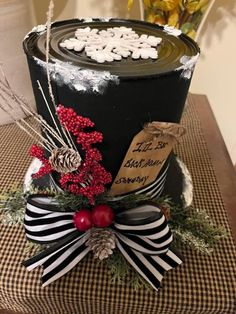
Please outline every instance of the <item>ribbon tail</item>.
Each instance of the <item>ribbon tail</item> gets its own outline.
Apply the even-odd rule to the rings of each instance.
[[[88,238],[88,234],[79,235],[77,233],[72,236],[72,235],[63,241],[63,243],[56,244],[46,250],[42,252],[30,259],[23,262],[23,265],[26,266],[29,271],[37,267],[42,265],[44,269],[42,279],[43,287],[47,285],[56,280],[68,272],[78,263],[85,257],[90,250],[85,244]]]
[[[77,235],[79,234],[75,231],[73,233],[68,236],[64,239],[59,242],[52,245],[48,248],[42,251],[31,258],[23,262],[22,261],[22,265],[26,267],[28,271],[30,271],[39,266],[43,264],[43,262],[49,258],[51,256],[60,250],[71,244],[71,243],[80,239],[85,234],[81,235]]]
[[[63,276],[64,275],[68,272],[77,264],[89,253],[90,249],[90,248],[85,245],[85,243],[81,244],[82,243],[77,242],[68,250],[58,257],[59,256],[53,256],[47,261],[43,264],[44,270],[42,278],[42,286],[44,287]]]
[[[117,246],[123,255],[126,259],[144,279],[156,290],[159,289],[165,272],[174,268],[183,262],[170,250],[166,253],[159,256],[154,255],[156,256],[141,253],[133,249],[126,244],[122,241],[117,239]]]

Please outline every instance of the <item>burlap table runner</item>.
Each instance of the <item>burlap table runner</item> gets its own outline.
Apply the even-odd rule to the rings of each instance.
[[[0,308],[35,314],[75,314],[79,313],[92,314],[121,314],[192,313],[218,313],[227,314],[234,313],[235,293],[234,289],[235,277],[235,249],[232,237],[220,242],[212,255],[208,256],[198,254],[190,249],[184,248],[183,252],[184,264],[173,271],[168,272],[164,278],[161,290],[157,292],[145,289],[134,291],[125,285],[115,285],[110,283],[105,267],[89,257],[85,259],[69,273],[46,288],[42,288],[40,282],[41,269],[28,273],[20,263],[28,256],[24,251],[26,243],[23,228],[17,227],[1,226],[0,281]],[[187,165],[192,175],[194,184],[194,202],[195,206],[206,209],[215,222],[229,230],[227,216],[211,162],[201,127],[201,123],[195,108],[191,105],[186,108],[182,123],[187,127],[188,132],[181,145],[177,149],[180,157]],[[0,187],[4,188],[15,182],[21,182],[30,161],[27,153],[32,141],[13,125],[9,125],[0,128],[1,139],[0,146]]]

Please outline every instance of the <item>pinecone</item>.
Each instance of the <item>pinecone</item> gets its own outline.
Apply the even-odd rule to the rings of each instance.
[[[49,161],[54,170],[60,173],[68,173],[77,170],[78,168],[81,164],[81,158],[80,154],[76,151],[72,149],[66,147],[62,147],[60,148],[55,148],[52,152],[51,156],[49,157]]]
[[[90,236],[86,243],[86,247],[87,246],[93,251],[94,255],[94,257],[100,259],[98,260],[102,260],[109,257],[109,255],[113,254],[113,249],[115,249],[115,235],[112,231],[112,230],[104,228],[92,228],[90,231]]]
[[[171,214],[170,208],[167,206],[163,205],[159,205],[159,206],[167,221],[170,220]]]

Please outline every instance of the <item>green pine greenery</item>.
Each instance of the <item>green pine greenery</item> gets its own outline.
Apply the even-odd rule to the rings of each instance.
[[[169,222],[168,222],[173,234],[174,242],[173,240],[172,246],[178,250],[182,250],[184,244],[199,252],[208,254],[211,253],[214,247],[219,240],[224,238],[228,235],[226,231],[223,227],[216,225],[204,210],[197,209],[191,206],[184,208],[178,205],[176,205],[171,202],[169,204],[171,213]]]
[[[23,185],[15,185],[8,189],[9,190],[3,191],[0,195],[0,207],[1,223],[8,225],[12,225],[23,224],[25,209],[28,196],[32,194],[38,194],[55,195],[55,190],[48,188],[44,189],[43,191],[35,187],[31,187],[29,190],[25,191]]]
[[[3,224],[10,225],[14,225],[23,223],[25,209],[26,201],[27,194],[23,192],[23,187],[19,186],[14,186],[10,189],[0,194],[0,207],[1,221]]]
[[[111,280],[110,279],[111,283],[121,285],[128,285],[134,289],[136,292],[139,288],[144,287],[150,291],[151,287],[134,269],[126,260],[122,254],[117,250],[115,250],[113,254],[107,259],[105,261]]]

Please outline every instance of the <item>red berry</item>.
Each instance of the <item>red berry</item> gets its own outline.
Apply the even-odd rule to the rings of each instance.
[[[104,203],[93,208],[92,213],[92,220],[95,226],[100,227],[102,228],[107,227],[111,224],[114,218],[114,214],[112,208]]]
[[[93,225],[92,216],[90,211],[86,209],[81,209],[81,210],[75,213],[73,219],[74,224],[76,228],[80,231],[86,231],[92,227]]]

